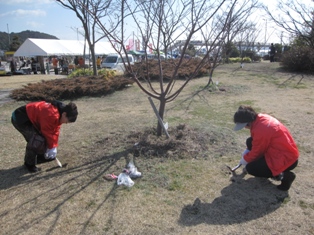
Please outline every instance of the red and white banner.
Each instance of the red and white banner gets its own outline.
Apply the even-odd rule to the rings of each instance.
[[[129,50],[134,50],[134,43],[133,39],[129,39],[129,43],[128,47],[129,45]]]

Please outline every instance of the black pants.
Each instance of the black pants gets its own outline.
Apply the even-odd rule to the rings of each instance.
[[[33,135],[33,134],[37,132],[37,131],[30,121],[28,121],[22,124],[19,124],[11,118],[11,122],[16,129],[22,134],[27,143]],[[37,153],[25,147],[25,154],[24,159],[25,163],[26,163],[30,165],[35,165],[36,163],[36,161]]]
[[[258,177],[269,178],[274,177],[266,162],[265,157],[263,156],[255,161],[248,163],[246,167],[247,172],[252,175]],[[250,150],[252,149],[252,137],[249,137],[246,141],[247,148]],[[296,162],[291,165],[291,166],[284,170],[284,172],[290,171],[294,169],[298,164],[298,160],[296,160]]]
[[[274,62],[274,55],[271,55],[270,58],[270,62]]]

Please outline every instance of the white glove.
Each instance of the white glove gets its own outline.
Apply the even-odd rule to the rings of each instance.
[[[50,148],[52,149],[47,149],[46,153],[45,154],[45,159],[50,160],[55,159],[57,154],[57,148]]]
[[[243,156],[240,160],[240,164],[244,166],[246,166],[248,163],[244,158]]]
[[[244,166],[246,166],[248,162],[244,159],[244,155],[245,155],[249,152],[251,151],[247,149],[243,151],[245,152],[242,153],[242,157],[240,161],[240,164]]]

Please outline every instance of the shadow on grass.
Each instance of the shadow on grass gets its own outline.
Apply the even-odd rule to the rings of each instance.
[[[61,168],[54,166],[44,171],[33,174],[29,174],[27,170],[22,166],[6,170],[1,170],[0,190],[6,190],[10,192],[14,191],[22,185],[27,184],[25,187],[29,187],[30,193],[34,185],[48,184],[44,182],[49,182],[50,186],[42,187],[40,191],[35,187],[35,196],[25,195],[25,200],[14,204],[14,206],[4,210],[0,213],[0,218],[11,217],[12,215],[16,218],[20,218],[19,223],[14,226],[7,226],[7,230],[2,231],[6,234],[18,234],[22,231],[27,233],[27,231],[31,232],[33,227],[49,218],[53,218],[42,234],[51,234],[55,232],[57,226],[62,224],[61,218],[62,208],[65,204],[70,203],[77,196],[83,192],[94,183],[103,180],[103,175],[109,171],[121,158],[125,158],[128,162],[127,156],[128,150],[109,155],[101,156],[96,160],[83,163],[72,168]],[[95,216],[106,202],[111,198],[115,198],[115,192],[118,187],[114,182],[108,194],[107,193],[102,202],[95,208],[92,214],[82,222],[81,234],[85,234],[84,232]],[[37,211],[34,216],[25,220],[24,218],[27,208]],[[0,201],[5,204],[8,200],[11,204],[12,197],[9,196]],[[49,209],[41,210],[46,204]],[[57,182],[52,184],[52,182]]]
[[[31,178],[32,178],[32,175],[29,174],[27,169],[23,166],[19,166],[14,168],[8,169],[1,169],[0,172],[0,190],[5,190],[23,183],[27,181]]]
[[[257,219],[271,213],[280,207],[288,196],[288,192],[283,192],[278,190],[275,185],[271,183],[268,179],[256,178],[250,178],[246,180],[242,179],[237,181],[222,189],[220,197],[216,198],[210,203],[202,203],[199,198],[196,198],[193,204],[184,206],[180,214],[179,223],[184,226],[195,226],[204,223],[215,225],[223,225],[238,224]]]

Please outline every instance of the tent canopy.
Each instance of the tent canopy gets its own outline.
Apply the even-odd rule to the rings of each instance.
[[[72,56],[77,55],[79,56],[84,54],[84,41],[72,40],[67,40],[45,39],[36,39],[28,38],[19,48],[14,54],[14,56],[32,57],[33,56],[50,56],[54,55],[59,56]],[[95,54],[100,55],[113,53],[117,52],[113,48],[109,42],[97,42],[95,46]],[[86,42],[86,54],[89,54],[89,48]]]

